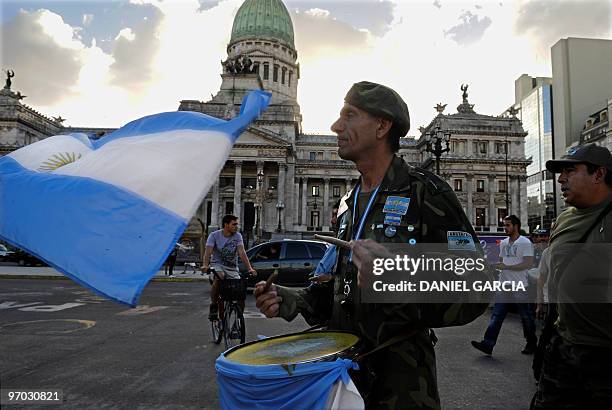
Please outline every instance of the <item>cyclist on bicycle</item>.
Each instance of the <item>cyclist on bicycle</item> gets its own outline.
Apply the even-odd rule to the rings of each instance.
[[[231,215],[225,215],[222,219],[222,223],[223,229],[212,232],[207,239],[206,246],[202,268],[202,272],[208,272],[211,266],[216,272],[218,277],[215,276],[211,290],[211,301],[209,315],[209,320],[217,320],[218,312],[219,286],[220,287],[219,279],[240,279],[240,273],[238,269],[238,256],[240,256],[250,275],[255,276],[257,272],[253,268],[246,254],[243,241],[242,236],[238,231],[238,217]],[[240,308],[244,311],[244,301],[240,301]]]

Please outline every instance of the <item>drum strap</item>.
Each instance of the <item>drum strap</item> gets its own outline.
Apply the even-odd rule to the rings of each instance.
[[[409,331],[405,333],[400,334],[389,339],[385,342],[379,345],[373,349],[369,351],[355,357],[354,361],[359,361],[368,356],[381,350],[403,341],[407,340],[411,338],[419,332],[424,329],[414,328]]]

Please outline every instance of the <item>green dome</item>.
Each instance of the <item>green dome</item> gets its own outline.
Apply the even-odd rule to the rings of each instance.
[[[271,37],[279,40],[294,49],[294,33],[291,18],[287,9],[281,0],[245,0],[239,9],[234,19],[230,43],[244,38]]]

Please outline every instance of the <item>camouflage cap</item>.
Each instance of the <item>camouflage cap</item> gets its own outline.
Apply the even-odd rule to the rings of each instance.
[[[402,98],[393,90],[386,86],[366,81],[362,81],[354,84],[348,92],[345,98],[345,102],[363,110],[373,115],[392,120],[396,126],[398,126],[402,136],[406,135],[410,127],[410,121],[408,107]]]

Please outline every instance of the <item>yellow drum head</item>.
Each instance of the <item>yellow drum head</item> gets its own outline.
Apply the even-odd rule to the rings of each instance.
[[[338,354],[356,345],[360,338],[353,334],[345,332],[325,332],[309,332],[275,337],[254,342],[235,348],[225,355],[227,359],[236,363],[248,365],[264,365],[296,363],[314,361]]]

